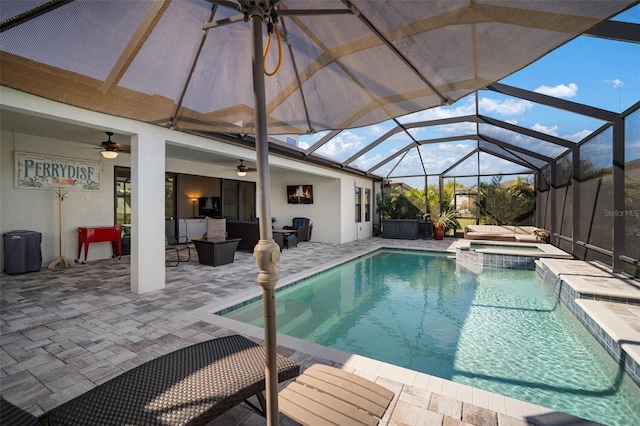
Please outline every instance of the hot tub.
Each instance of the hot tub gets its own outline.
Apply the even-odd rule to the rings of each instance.
[[[478,266],[489,267],[497,267],[519,269],[535,269],[535,260],[541,258],[560,258],[571,259],[574,257],[550,244],[538,243],[529,243],[507,242],[480,240],[461,240],[456,243],[456,258],[458,261]]]

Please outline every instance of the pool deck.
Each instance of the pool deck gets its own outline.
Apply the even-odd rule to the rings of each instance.
[[[216,337],[239,333],[261,343],[264,337],[261,329],[217,316],[212,313],[262,293],[256,282],[257,269],[251,252],[236,252],[235,263],[214,268],[197,263],[197,254],[190,262],[166,268],[166,289],[140,294],[130,293],[129,258],[90,261],[85,264],[19,275],[1,275],[2,301],[0,308],[0,390],[6,399],[34,414],[39,415],[142,363],[179,348]],[[590,424],[562,413],[357,355],[350,354],[279,334],[279,351],[305,367],[317,362],[341,367],[373,380],[394,391],[396,395],[381,425],[526,425]],[[583,281],[583,285],[593,287],[592,292],[606,291],[608,299],[578,301],[621,340],[632,356],[640,362],[640,304],[621,302],[640,300],[639,282],[612,275],[596,275],[587,262],[544,259],[565,278]],[[456,239],[411,241],[370,238],[345,244],[302,242],[295,248],[283,251],[278,268],[281,286],[326,267],[337,264],[382,246],[454,252]],[[265,425],[266,421],[242,403],[215,420],[209,425]],[[296,424],[283,417],[281,424]]]

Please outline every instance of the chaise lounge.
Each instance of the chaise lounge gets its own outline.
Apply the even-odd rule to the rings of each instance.
[[[199,343],[170,353],[140,365],[51,410],[38,418],[24,411],[2,398],[2,424],[13,425],[41,424],[74,426],[143,425],[202,425],[256,394],[264,412],[265,368],[265,352],[263,347],[239,335],[232,335]],[[284,356],[278,355],[277,364],[279,382],[294,378],[299,374],[299,366]]]
[[[531,226],[496,225],[495,225],[467,225],[464,230],[464,239],[473,240],[481,240],[502,241],[515,242],[513,241],[524,242],[540,242],[540,238],[533,232],[539,228]]]

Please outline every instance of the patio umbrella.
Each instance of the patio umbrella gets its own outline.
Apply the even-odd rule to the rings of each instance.
[[[451,103],[522,68],[604,20],[639,2],[634,0],[566,1],[524,0],[443,0],[439,1],[325,0],[247,0],[121,1],[64,0],[58,1],[2,1],[3,21],[0,28],[0,84],[43,97],[97,111],[200,134],[228,133],[256,135],[259,217],[270,218],[267,134],[299,134],[364,126],[439,105]],[[270,372],[276,349],[274,301],[278,255],[268,221],[260,221],[261,242],[254,251],[260,270],[258,279],[264,290],[266,322],[268,423],[277,424],[277,381]],[[263,62],[265,24],[273,25],[268,52]],[[265,80],[264,73],[274,74]]]

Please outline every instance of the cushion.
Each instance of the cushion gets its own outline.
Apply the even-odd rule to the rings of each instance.
[[[226,218],[221,219],[207,218],[207,239],[226,239]]]

